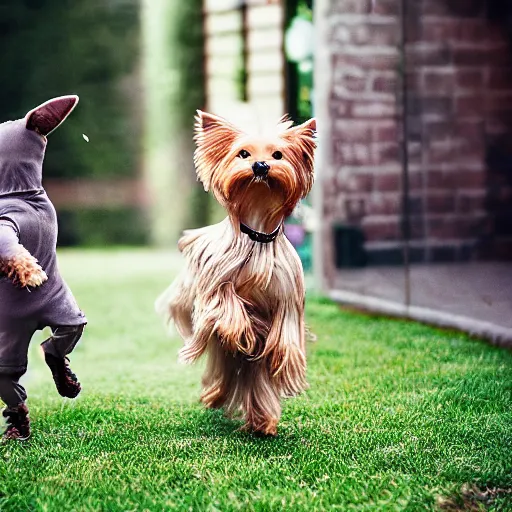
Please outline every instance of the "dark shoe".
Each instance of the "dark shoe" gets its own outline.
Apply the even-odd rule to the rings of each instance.
[[[75,374],[71,370],[69,366],[69,360],[67,357],[63,358],[58,358],[45,352],[45,360],[51,371],[58,392],[61,396],[69,398],[75,398],[81,392],[81,386]]]
[[[30,427],[29,411],[25,404],[22,404],[16,407],[6,408],[2,411],[2,416],[7,420],[7,427],[2,438],[4,441],[13,440],[24,441],[28,440],[31,434]]]

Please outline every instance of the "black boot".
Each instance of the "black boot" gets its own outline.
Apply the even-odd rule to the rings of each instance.
[[[69,366],[69,359],[66,357],[62,358],[58,358],[48,353],[45,353],[45,360],[51,371],[58,392],[61,396],[69,398],[75,398],[81,392],[81,386],[75,374],[71,370]]]
[[[2,412],[3,417],[6,418],[7,426],[2,438],[4,441],[13,440],[24,441],[28,440],[31,434],[30,425],[29,412],[27,407],[24,403],[18,406],[5,408]]]

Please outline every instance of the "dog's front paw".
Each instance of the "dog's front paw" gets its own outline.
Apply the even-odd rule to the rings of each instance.
[[[257,436],[264,436],[273,437],[277,436],[278,432],[278,420],[273,418],[268,418],[268,419],[254,423],[249,420],[242,426],[239,430],[243,432],[251,433]]]
[[[22,286],[37,287],[41,286],[45,282],[48,280],[48,276],[41,267],[37,264],[38,268],[33,271],[28,278],[25,285],[22,284]]]

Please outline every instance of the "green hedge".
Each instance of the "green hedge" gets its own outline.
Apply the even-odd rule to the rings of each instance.
[[[136,208],[128,208],[124,207],[112,209],[64,210],[58,212],[59,222],[59,246],[88,246],[92,247],[99,246],[124,245],[130,246],[147,244],[149,237],[149,225],[143,211]]]
[[[2,79],[0,83],[0,121],[22,117],[28,110],[52,97],[72,93],[80,95],[80,103],[63,127],[51,135],[45,166],[46,175],[53,178],[62,177],[132,176],[135,172],[140,148],[140,128],[132,113],[136,110],[129,104],[128,95],[121,92],[121,81],[133,72],[138,62],[139,34],[139,2],[135,0],[110,1],[98,0],[6,0],[0,3],[0,41],[2,65]],[[83,141],[82,132],[90,138],[89,145]]]

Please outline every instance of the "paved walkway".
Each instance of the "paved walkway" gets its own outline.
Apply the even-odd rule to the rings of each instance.
[[[512,263],[469,263],[467,264],[413,265],[410,270],[410,306],[429,309],[448,315],[468,318],[473,321],[490,323],[501,329],[512,329]],[[403,267],[374,267],[370,268],[339,271],[333,291],[339,290],[405,305],[406,276]]]

